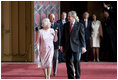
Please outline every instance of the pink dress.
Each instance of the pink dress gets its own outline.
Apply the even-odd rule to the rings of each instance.
[[[44,30],[44,29],[39,30],[39,50],[41,62],[42,68],[47,68],[52,66],[52,61],[54,52],[54,48],[53,43],[55,33],[53,29],[49,28],[48,30]]]

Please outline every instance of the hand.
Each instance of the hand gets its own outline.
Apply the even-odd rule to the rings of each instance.
[[[64,47],[60,46],[60,51],[63,52],[63,48]]]
[[[107,6],[104,2],[103,5],[106,9],[108,6],[108,4]]]
[[[82,48],[81,51],[82,55],[83,54],[87,51],[85,48]]]
[[[54,41],[55,42],[58,40],[57,33],[59,31],[55,30]]]
[[[59,46],[59,50],[60,48],[62,46]]]
[[[55,35],[57,35],[58,31],[56,29],[55,31]]]

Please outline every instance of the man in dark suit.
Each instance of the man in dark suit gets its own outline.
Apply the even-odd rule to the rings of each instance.
[[[115,23],[114,25],[114,22],[110,15],[110,14],[109,10],[106,10],[105,8],[104,13],[104,21],[102,21],[103,36],[103,40],[102,40],[104,51],[103,55],[104,59],[104,60],[111,61],[117,61],[117,27]]]
[[[54,50],[53,63],[53,75],[56,76],[57,75],[57,71],[58,61],[58,56],[59,44],[60,40],[59,42],[60,30],[60,28],[58,23],[56,22],[55,21],[55,15],[51,13],[49,16],[51,24],[51,29],[52,27],[55,31],[57,28],[58,33],[57,36],[58,34],[58,39],[55,43],[54,41]]]
[[[60,50],[63,51],[65,54],[66,60],[66,64],[68,76],[69,79],[74,79],[74,75],[72,61],[72,54],[74,58],[74,64],[76,76],[76,79],[79,79],[80,77],[80,58],[79,60],[80,52],[80,47],[82,52],[82,53],[86,52],[85,45],[85,34],[83,24],[79,23],[81,22],[76,22],[75,18],[76,18],[77,15],[75,11],[70,11],[68,14],[68,19],[69,23],[68,21],[65,25],[64,23],[63,31],[62,33],[60,47],[61,45]]]
[[[92,28],[91,27],[92,24],[90,20],[88,20],[89,16],[89,13],[87,12],[86,11],[83,15],[83,19],[79,21],[84,25],[85,31],[85,35],[86,47],[87,51],[83,56],[85,61],[87,62],[88,60],[88,56],[90,52],[90,44],[91,32]]]
[[[59,33],[60,37],[59,35],[59,42],[61,38],[61,34],[63,29],[63,25],[67,22],[66,17],[67,16],[66,12],[62,12],[61,19],[56,22],[59,24],[60,30],[60,35]],[[59,62],[65,62],[64,55],[64,53],[59,50],[59,57],[58,58]]]

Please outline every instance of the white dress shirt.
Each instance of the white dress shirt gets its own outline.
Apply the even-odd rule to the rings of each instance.
[[[88,19],[84,19],[86,28],[87,28],[88,23]]]

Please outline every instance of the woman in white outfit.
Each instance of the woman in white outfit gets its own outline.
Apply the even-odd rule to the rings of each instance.
[[[51,24],[49,19],[47,18],[46,18],[42,20],[42,26],[43,28],[39,30],[37,42],[37,47],[39,44],[38,54],[40,54],[41,63],[42,67],[44,70],[45,77],[46,79],[50,79],[51,70],[52,64],[53,55],[54,51],[53,41],[57,41],[57,31],[56,30],[54,31],[51,27],[50,29]]]
[[[94,60],[95,62],[96,60],[96,56],[97,58],[98,63],[99,61],[99,55],[100,41],[100,35],[102,37],[103,36],[102,32],[102,28],[101,23],[100,21],[96,19],[96,15],[94,13],[92,16],[93,19],[92,24],[92,37],[91,41],[92,39],[92,44],[91,44],[93,52]]]

